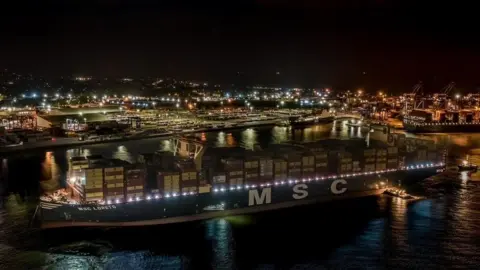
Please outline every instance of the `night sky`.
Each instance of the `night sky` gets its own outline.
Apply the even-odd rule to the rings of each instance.
[[[330,86],[349,88],[387,89],[392,92],[408,90],[421,79],[434,91],[454,80],[460,87],[475,91],[480,86],[479,19],[473,0],[471,7],[456,7],[448,1],[437,4],[411,4],[419,1],[310,1],[306,0],[204,1],[200,4],[183,1],[157,1],[165,4],[156,4],[152,1],[105,1],[50,1],[46,4],[32,5],[33,1],[19,1],[14,5],[4,5],[0,12],[0,67],[47,76],[69,75],[118,76],[171,76],[184,79],[207,80],[222,83],[258,83],[305,87]]]

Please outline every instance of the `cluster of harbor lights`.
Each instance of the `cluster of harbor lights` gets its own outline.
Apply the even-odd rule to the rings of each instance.
[[[389,169],[376,171],[353,173],[347,174],[333,175],[311,178],[304,178],[301,180],[292,180],[284,181],[268,182],[258,185],[238,185],[227,187],[214,187],[213,190],[214,193],[221,193],[231,191],[236,191],[253,189],[261,187],[280,186],[290,185],[303,182],[303,183],[315,181],[319,181],[346,178],[379,174],[388,173],[399,171],[422,170],[420,169],[430,168],[443,167],[445,163],[442,162],[438,163],[421,163],[423,164],[405,166],[397,169]],[[129,198],[126,203],[132,203],[144,200],[150,201],[151,200],[167,199],[170,198],[191,196],[197,194],[197,192],[186,192],[182,193],[166,193],[163,197],[159,194],[149,195],[143,198],[141,197]],[[117,198],[115,201],[109,200],[99,204],[118,204],[125,203],[118,199]]]
[[[480,125],[480,122],[458,122],[452,123],[454,122],[444,123],[435,122],[425,123],[420,123],[416,122],[406,121],[407,124],[411,124],[415,126],[447,126],[466,125]]]

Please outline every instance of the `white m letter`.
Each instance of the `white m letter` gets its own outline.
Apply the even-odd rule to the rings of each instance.
[[[271,188],[263,188],[260,196],[259,193],[257,189],[251,190],[249,190],[249,206],[257,205],[267,203],[267,204],[271,203]]]

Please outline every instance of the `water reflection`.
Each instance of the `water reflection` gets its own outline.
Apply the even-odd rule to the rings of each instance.
[[[91,150],[87,148],[80,147],[76,148],[68,149],[66,152],[66,157],[68,161],[71,157],[83,156],[87,156],[92,155]]]
[[[225,132],[221,131],[219,133],[218,131],[217,138],[215,146],[218,147],[222,147],[226,146],[225,139]]]
[[[212,257],[211,262],[211,269],[234,269],[235,261],[235,254],[233,246],[233,241],[231,224],[227,220],[222,218],[223,219],[218,219],[206,221],[206,232],[205,239],[211,242]]]
[[[257,139],[257,135],[256,131],[252,128],[251,128],[244,130],[241,134],[241,141],[240,145],[244,148],[249,150],[253,150],[255,146],[258,142]]]
[[[129,162],[134,162],[134,158],[133,157],[126,147],[123,145],[121,145],[117,147],[116,151],[114,151],[112,156],[113,158],[123,160]]]
[[[228,133],[227,136],[227,142],[226,140],[227,146],[231,147],[236,146],[236,141],[232,134],[233,133]]]
[[[59,165],[56,161],[53,152],[45,152],[45,158],[41,165],[41,180],[40,185],[43,191],[50,192],[54,191],[60,188],[61,184],[61,179],[62,173]]]
[[[170,140],[162,140],[160,145],[160,149],[158,150],[165,151],[169,151],[173,152],[174,150],[174,146]]]
[[[272,132],[271,143],[277,144],[275,143],[280,143],[290,140],[291,128],[287,127],[275,127],[272,130]]]

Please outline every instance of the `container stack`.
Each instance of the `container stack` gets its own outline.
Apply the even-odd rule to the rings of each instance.
[[[212,173],[211,184],[215,186],[224,186],[227,184],[227,180],[226,172],[222,171],[215,171],[213,172]]]
[[[397,169],[399,164],[398,155],[398,147],[391,146],[387,148],[387,169]]]
[[[387,166],[387,149],[385,148],[378,148],[380,149],[376,149],[376,163],[375,170],[377,171],[386,170]]]
[[[85,179],[84,186],[83,195],[81,199],[87,202],[95,201],[99,201],[104,199],[104,183],[103,185],[104,180],[103,169],[101,168],[91,168],[89,169],[85,169]]]
[[[273,180],[274,173],[273,168],[274,168],[273,161],[271,157],[263,157],[259,159],[259,179],[260,183],[269,182]]]
[[[416,161],[419,162],[423,162],[427,161],[427,155],[428,149],[427,147],[422,145],[418,145],[416,151]]]
[[[305,178],[314,178],[316,174],[315,169],[315,157],[313,153],[307,152],[302,156],[302,177]]]
[[[326,175],[328,172],[328,155],[326,151],[322,149],[319,149],[314,152],[315,156],[315,174],[318,175]]]
[[[302,175],[302,158],[300,155],[294,154],[293,153],[287,156],[288,176],[289,179],[300,179]]]
[[[227,159],[222,159],[222,164],[223,162],[224,169],[227,174],[227,181],[229,185],[242,185],[244,182],[244,169],[243,167],[244,163],[243,159],[235,158],[225,158]]]
[[[363,153],[364,155],[364,163],[363,168],[365,172],[375,171],[376,163],[376,149],[369,148],[371,149],[364,149]]]
[[[109,167],[104,169],[104,194],[105,200],[125,200],[124,189],[124,167]]]
[[[177,160],[177,165],[181,173],[181,182],[180,186],[181,190],[182,193],[187,192],[198,192],[199,181],[198,177],[198,173],[196,169],[195,164],[189,160],[179,160],[178,162]]]
[[[145,169],[141,168],[137,168],[133,169],[127,169],[126,173],[125,182],[125,198],[129,199],[130,198],[143,197],[145,193],[146,171]]]
[[[244,174],[245,184],[257,184],[259,180],[259,160],[255,158],[247,158],[244,162]]]
[[[173,171],[162,171],[157,173],[157,181],[158,189],[160,194],[178,193],[181,191],[180,188],[180,173],[179,171],[175,171],[171,170]]]
[[[350,152],[344,151],[340,151],[338,154],[339,162],[338,173],[341,174],[347,174],[352,172],[352,164],[353,166],[352,159],[352,155]]]
[[[273,160],[274,168],[274,180],[277,181],[283,181],[287,180],[288,172],[287,161],[283,159],[279,158],[277,158]]]

